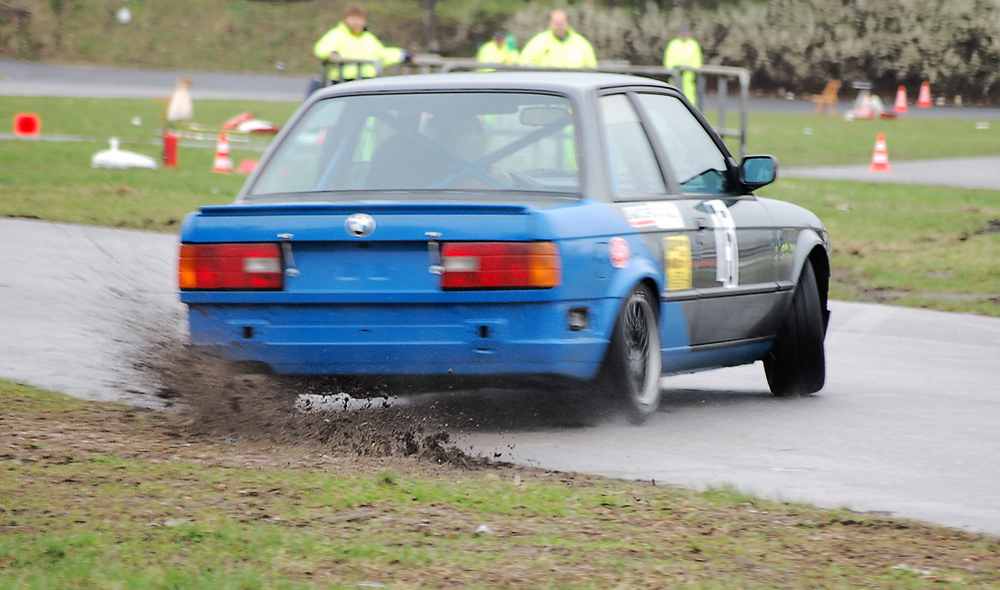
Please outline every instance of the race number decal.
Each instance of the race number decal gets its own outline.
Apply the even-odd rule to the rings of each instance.
[[[663,237],[664,265],[668,292],[692,289],[692,254],[690,238],[686,235]]]
[[[711,215],[713,224],[716,249],[716,267],[717,271],[716,280],[721,283],[723,287],[730,288],[738,287],[739,281],[739,252],[735,222],[726,204],[721,199],[704,202],[705,207]]]

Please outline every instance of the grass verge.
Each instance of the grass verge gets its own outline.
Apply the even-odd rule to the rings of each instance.
[[[8,140],[0,143],[0,215],[65,222],[173,232],[184,215],[202,205],[229,203],[245,179],[242,175],[212,173],[217,132],[208,132],[206,141],[181,140],[177,169],[143,170],[117,170],[93,169],[90,164],[92,155],[108,148],[107,138],[119,137],[121,148],[159,159],[162,152],[158,118],[164,106],[151,100],[2,97],[0,101],[0,113],[35,112],[41,117],[43,137],[74,138],[69,141]],[[298,104],[248,101],[197,101],[194,120],[204,127],[218,130],[225,120],[249,110],[259,118],[283,124]],[[231,142],[231,156],[237,165],[243,159],[258,159],[271,136],[234,136]]]
[[[993,588],[1000,580],[1000,540],[879,516],[757,500],[729,488],[699,493],[632,482],[511,467],[465,470],[403,459],[329,457],[319,446],[294,446],[192,436],[185,429],[185,416],[105,403],[91,404],[0,380],[0,587],[11,590],[54,588],[184,589],[331,588],[365,587],[560,588]]]
[[[995,191],[878,183],[784,179],[760,191],[762,195],[796,203],[810,209],[824,221],[831,235],[834,279],[831,283],[831,298],[846,300],[885,302],[908,306],[1000,316],[1000,202]]]
[[[776,155],[783,167],[864,164],[870,164],[877,134],[885,133],[890,162],[926,159],[1000,155],[1000,125],[995,124],[986,129],[977,129],[975,120],[941,119],[907,119],[846,122],[840,118],[784,114],[752,113],[747,121],[748,153],[763,153]],[[714,123],[718,117],[709,116],[708,120]]]

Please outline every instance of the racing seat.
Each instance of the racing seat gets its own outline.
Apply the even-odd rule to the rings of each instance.
[[[402,132],[394,135],[385,140],[375,149],[370,162],[364,188],[385,190],[396,189],[415,189],[428,188],[454,169],[442,155],[426,147],[412,134]]]

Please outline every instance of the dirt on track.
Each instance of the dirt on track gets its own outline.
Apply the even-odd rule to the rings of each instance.
[[[489,465],[487,460],[467,455],[453,444],[444,426],[448,420],[424,407],[418,412],[406,406],[388,403],[388,391],[346,387],[353,397],[346,395],[344,384],[322,379],[294,379],[265,374],[238,373],[230,366],[191,348],[167,343],[155,346],[156,353],[147,355],[146,368],[156,374],[161,384],[158,395],[178,412],[177,427],[188,437],[215,439],[287,446],[314,446],[330,454],[374,458],[410,457],[462,468],[479,468]],[[326,403],[310,407],[311,402],[328,396],[342,401],[342,407]],[[348,399],[353,399],[353,407],[347,411]]]

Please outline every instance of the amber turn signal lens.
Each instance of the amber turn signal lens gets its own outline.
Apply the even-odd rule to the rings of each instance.
[[[557,246],[552,242],[449,242],[442,244],[441,252],[443,272],[441,286],[446,290],[546,289],[558,286],[561,282],[561,263]]]
[[[178,284],[182,290],[281,290],[283,286],[283,269],[280,250],[277,244],[269,243],[254,243],[250,244],[219,244],[181,245],[178,269]]]

